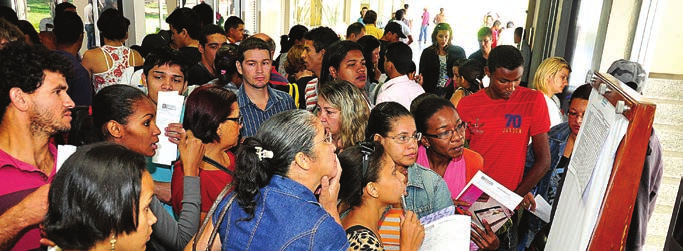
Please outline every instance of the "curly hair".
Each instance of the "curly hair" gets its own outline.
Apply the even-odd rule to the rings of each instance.
[[[338,143],[339,149],[343,149],[352,145],[364,139],[364,134],[370,112],[362,92],[352,84],[344,80],[335,80],[320,86],[318,92],[319,97],[329,102],[332,106],[340,111],[340,123],[338,139]]]

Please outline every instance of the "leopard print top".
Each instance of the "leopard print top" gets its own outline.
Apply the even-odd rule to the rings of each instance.
[[[359,225],[349,227],[346,231],[347,238],[349,242],[350,246],[348,250],[376,251],[384,251],[383,245],[378,237],[369,229]]]

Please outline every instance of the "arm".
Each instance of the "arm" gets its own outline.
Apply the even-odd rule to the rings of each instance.
[[[522,180],[518,186],[514,192],[521,196],[524,196],[536,185],[549,169],[550,163],[550,153],[548,140],[548,136],[547,132],[543,133],[532,136],[532,146],[535,158],[536,161],[527,174],[523,176]]]
[[[144,62],[144,59],[138,51],[134,50],[132,50],[132,54],[134,63],[133,65],[133,62],[129,62],[131,63],[131,66],[142,66]]]
[[[425,236],[424,227],[420,222],[417,215],[411,211],[406,211],[406,214],[400,216],[400,246],[402,250],[419,250],[423,241]]]
[[[171,247],[175,250],[180,250],[187,244],[198,229],[199,225],[199,219],[200,191],[199,193],[200,182],[199,177],[189,177],[187,175],[184,179],[184,186],[185,188],[183,201],[183,205],[178,222],[164,209],[160,201],[155,197],[152,202],[152,209],[158,219],[157,223],[153,225],[153,234],[164,246]]]
[[[30,194],[16,205],[10,208],[1,215],[0,216],[0,239],[0,250],[9,250],[17,241],[20,233],[27,227],[41,223],[46,215],[48,206],[48,197],[49,185],[43,185],[35,191]]]
[[[407,45],[408,45],[412,44],[414,40],[413,39],[412,35],[407,35],[408,40]]]

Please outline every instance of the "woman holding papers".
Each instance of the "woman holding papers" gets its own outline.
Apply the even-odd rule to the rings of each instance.
[[[434,96],[416,101],[412,106],[417,129],[423,136],[418,150],[417,163],[431,169],[444,179],[451,193],[454,206],[470,206],[467,202],[461,201],[455,198],[478,171],[483,169],[483,158],[478,153],[465,148],[465,132],[467,128],[467,124],[461,120],[457,111],[453,104],[448,100]],[[495,234],[489,229],[488,224],[484,223],[486,229],[482,230],[477,227],[473,231],[471,238],[480,248],[487,250],[496,249],[499,245],[499,241]]]
[[[122,145],[146,157],[152,157],[155,153],[158,145],[160,131],[155,122],[156,114],[156,107],[150,98],[137,88],[126,85],[112,85],[104,88],[94,97],[92,109],[93,125],[101,140],[112,142]],[[154,231],[151,239],[154,244],[158,244],[178,250],[182,249],[187,244],[199,227],[199,206],[200,202],[198,170],[204,151],[204,147],[200,140],[194,137],[191,131],[178,130],[183,132],[182,135],[173,135],[174,142],[178,144],[181,160],[186,164],[183,168],[186,176],[184,180],[185,194],[185,203],[177,221],[165,210],[156,196],[152,199],[151,208],[159,221],[153,226]]]
[[[342,221],[350,246],[349,250],[384,250],[384,246],[379,238],[379,223],[385,211],[387,206],[400,203],[405,192],[406,186],[404,182],[405,176],[397,170],[395,163],[378,142],[362,142],[357,145],[348,148],[338,156],[343,170],[340,181],[340,188],[339,197],[342,202],[350,207],[350,211]],[[424,236],[424,228],[417,218],[417,215],[410,211],[406,211],[400,223],[400,249],[405,250],[419,250]]]

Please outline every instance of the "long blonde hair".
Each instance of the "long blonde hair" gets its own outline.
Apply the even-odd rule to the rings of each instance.
[[[340,150],[353,145],[360,141],[363,141],[365,137],[365,131],[369,117],[370,111],[364,96],[360,89],[348,82],[343,80],[334,80],[320,86],[317,94],[323,99],[330,103],[333,107],[339,110],[341,115],[339,133],[337,145]]]
[[[549,84],[548,79],[552,79],[559,72],[564,69],[567,69],[571,74],[571,67],[568,62],[564,59],[560,57],[551,57],[544,60],[539,66],[535,73],[534,80],[534,88],[540,91],[545,94],[549,92]]]

